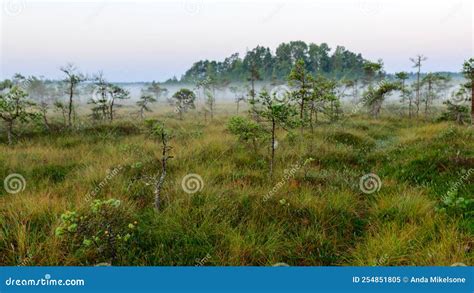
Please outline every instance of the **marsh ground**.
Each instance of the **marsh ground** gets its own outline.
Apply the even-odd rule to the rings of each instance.
[[[322,265],[451,265],[455,263],[473,264],[473,238],[472,203],[467,202],[474,196],[474,137],[472,128],[445,122],[439,123],[391,116],[387,113],[377,120],[354,114],[335,123],[320,122],[312,134],[308,129],[301,135],[298,129],[294,135],[282,132],[277,135],[276,164],[273,180],[268,175],[269,147],[265,144],[259,145],[256,152],[250,145],[240,142],[226,130],[230,111],[205,122],[202,115],[190,112],[182,122],[172,115],[156,114],[151,117],[165,122],[175,136],[170,142],[172,149],[160,212],[153,209],[153,186],[149,185],[150,177],[160,172],[161,147],[148,133],[144,123],[136,119],[120,119],[112,124],[94,125],[85,124],[74,131],[58,131],[47,133],[25,127],[18,142],[12,147],[0,143],[0,179],[16,172],[25,178],[26,188],[13,195],[0,188],[0,264],[5,265],[93,265],[104,262],[120,265],[269,265],[283,262],[293,266]],[[360,187],[360,178],[370,172],[381,178],[378,191],[366,194]],[[182,179],[188,174],[198,174],[203,180],[196,193],[190,194],[183,190]],[[71,219],[62,215],[75,210],[79,228],[72,228],[65,233],[58,233],[58,227],[68,228]],[[96,201],[111,198],[121,200],[119,209]],[[96,214],[90,207],[95,204],[108,210]],[[277,191],[267,200],[262,199],[278,184]],[[110,242],[112,230],[116,237]],[[284,175],[296,169],[289,177]]]

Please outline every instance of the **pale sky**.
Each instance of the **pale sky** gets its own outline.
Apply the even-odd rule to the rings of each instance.
[[[417,54],[422,54],[428,57],[423,71],[459,71],[463,60],[473,56],[473,5],[471,0],[291,0],[269,1],[231,0],[119,1],[107,0],[75,1],[0,0],[2,4],[0,43],[0,78],[10,78],[16,71],[26,75],[42,75],[48,78],[61,78],[58,68],[68,62],[76,64],[83,72],[94,73],[102,69],[109,81],[139,81],[164,80],[175,75],[179,77],[196,61],[203,59],[221,60],[235,52],[243,54],[257,45],[269,46],[273,51],[279,43],[300,40],[317,43],[327,42],[331,48],[341,45],[371,60],[384,59],[386,72],[411,71],[409,58]]]

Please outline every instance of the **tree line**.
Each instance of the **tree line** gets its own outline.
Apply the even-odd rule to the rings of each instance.
[[[182,120],[185,112],[196,108],[195,101],[201,96],[204,100],[203,112],[207,121],[207,114],[213,119],[216,103],[216,92],[228,88],[234,94],[238,113],[240,103],[247,102],[253,111],[252,116],[271,120],[275,128],[284,117],[272,118],[255,107],[258,103],[271,107],[267,111],[275,110],[272,103],[276,100],[292,100],[291,112],[286,108],[279,109],[277,113],[283,114],[296,113],[301,130],[307,125],[312,130],[318,119],[318,114],[322,114],[331,121],[337,120],[342,114],[340,98],[345,97],[352,97],[359,105],[367,108],[369,113],[376,119],[379,115],[385,100],[393,91],[400,91],[401,102],[407,104],[409,117],[429,117],[433,101],[439,98],[442,91],[447,91],[451,86],[449,76],[438,73],[421,74],[421,69],[427,57],[420,55],[410,59],[416,71],[416,80],[410,84],[406,83],[410,75],[406,72],[397,72],[394,77],[386,75],[381,59],[377,62],[362,61],[362,74],[351,78],[347,76],[341,79],[334,79],[322,73],[314,73],[311,60],[301,58],[295,61],[282,84],[283,92],[263,90],[258,94],[254,83],[261,78],[260,71],[253,67],[247,69],[248,83],[243,87],[233,85],[219,77],[211,75],[207,71],[199,80],[195,80],[193,89],[182,88],[167,99]],[[14,133],[14,123],[32,120],[42,121],[45,129],[50,130],[51,126],[48,120],[48,111],[52,108],[61,114],[65,127],[71,129],[75,124],[77,101],[80,90],[86,89],[90,97],[87,103],[92,104],[90,118],[95,121],[114,121],[116,111],[121,105],[120,101],[131,98],[129,91],[118,85],[107,81],[102,71],[90,77],[82,73],[72,63],[60,68],[65,78],[59,83],[49,82],[34,76],[27,77],[17,74],[12,78],[0,82],[0,117],[4,123],[9,144],[13,143]],[[474,121],[473,82],[474,57],[463,63],[462,72],[467,81],[452,93],[451,99],[446,101],[447,109],[442,118],[463,123],[469,119],[469,108],[462,103],[471,99],[471,122]],[[145,113],[151,111],[150,105],[162,97],[167,97],[168,90],[161,83],[153,82],[142,89],[139,99],[136,103],[138,117],[145,118]],[[252,128],[255,126],[243,125]]]
[[[246,81],[252,78],[264,81],[284,81],[290,73],[292,68],[298,60],[303,60],[305,64],[305,69],[312,74],[320,74],[334,78],[339,78],[343,76],[350,77],[355,77],[363,74],[363,66],[366,61],[361,54],[354,53],[341,46],[337,46],[331,54],[331,48],[325,43],[320,44],[310,43],[308,44],[302,41],[290,41],[292,42],[279,44],[274,53],[268,47],[258,46],[246,52],[242,59],[237,52],[221,61],[202,60],[193,64],[191,68],[186,71],[179,81],[185,83],[194,83],[208,77],[218,79],[223,82],[229,82]],[[170,80],[167,82],[179,82],[176,78]]]

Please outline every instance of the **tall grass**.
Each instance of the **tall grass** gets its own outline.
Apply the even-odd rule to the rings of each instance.
[[[118,121],[111,125],[86,126],[75,132],[41,133],[22,138],[13,148],[0,143],[0,179],[14,172],[25,177],[27,185],[23,192],[11,194],[0,188],[0,263],[4,265],[90,265],[111,260],[82,248],[65,246],[64,239],[55,236],[55,229],[61,225],[61,215],[67,211],[87,212],[94,199],[117,198],[137,222],[133,238],[112,265],[195,265],[208,254],[205,265],[270,265],[280,262],[296,265],[450,265],[457,262],[472,264],[473,221],[460,214],[439,212],[437,208],[448,190],[466,171],[474,167],[474,142],[472,129],[445,123],[435,124],[419,121],[386,118],[374,120],[359,116],[334,124],[320,124],[311,135],[308,130],[302,137],[279,133],[274,179],[268,177],[268,147],[262,144],[256,153],[252,147],[239,142],[224,128],[229,115],[219,115],[212,121],[205,122],[202,116],[190,113],[184,121],[158,115],[174,133],[172,155],[164,190],[163,206],[158,213],[153,209],[153,189],[148,183],[150,177],[160,172],[160,145],[147,134],[142,122]],[[359,189],[359,178],[366,173],[376,173],[381,179],[382,186],[378,192],[366,194]],[[204,184],[202,190],[192,194],[184,192],[180,181],[189,173],[200,174]],[[458,196],[472,199],[474,178],[470,177],[459,186]],[[289,169],[311,157],[315,160],[298,169],[290,178],[283,180]],[[279,182],[283,183],[268,201],[262,200]],[[121,171],[101,185],[110,171],[119,166]]]

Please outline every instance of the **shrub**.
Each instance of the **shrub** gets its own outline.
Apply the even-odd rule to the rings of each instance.
[[[129,211],[123,207],[121,201],[116,199],[109,199],[107,200],[94,200],[89,209],[81,211],[68,211],[61,215],[61,224],[55,229],[55,235],[64,241],[63,243],[70,251],[85,255],[88,262],[109,262],[113,264],[119,261],[122,256],[127,253],[127,248],[132,240],[136,228],[137,222],[132,220],[132,217]]]
[[[234,135],[238,136],[239,140],[247,143],[251,142],[256,151],[258,141],[263,139],[265,135],[264,131],[260,125],[249,119],[238,116],[235,116],[230,119],[227,125],[228,130]]]

